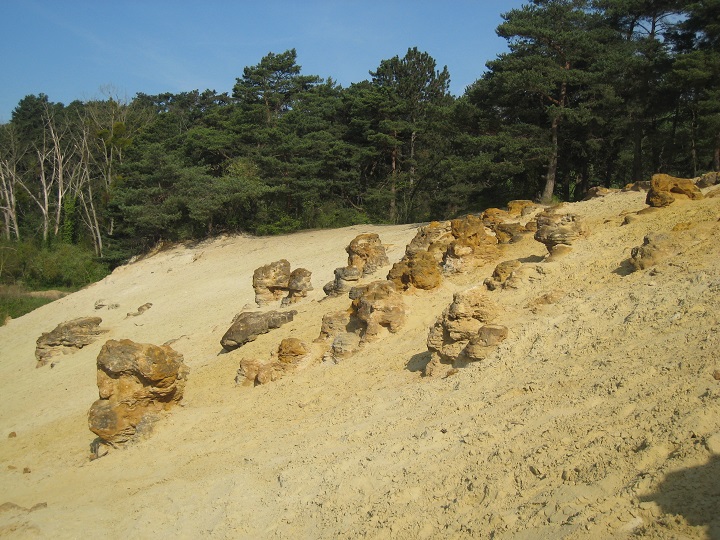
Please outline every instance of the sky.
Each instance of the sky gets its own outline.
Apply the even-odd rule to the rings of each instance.
[[[376,69],[382,60],[404,55],[412,46],[430,54],[441,68],[447,65],[451,77],[450,92],[457,96],[482,75],[486,62],[507,50],[505,40],[497,36],[494,29],[502,22],[501,14],[520,6],[528,0],[97,0],[0,0],[0,123],[6,123],[20,100],[27,95],[45,93],[53,103],[113,97],[130,100],[138,93],[152,94],[210,89],[229,93],[245,67],[257,65],[268,52],[280,53],[295,47],[302,74],[331,77],[344,87],[369,78],[368,72]]]

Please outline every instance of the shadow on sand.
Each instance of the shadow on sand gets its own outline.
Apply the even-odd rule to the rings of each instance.
[[[422,372],[430,361],[431,359],[431,354],[429,350],[424,352],[415,354],[410,359],[406,365],[406,369],[412,372]]]
[[[668,474],[658,487],[657,491],[649,495],[640,497],[641,502],[652,501],[658,504],[665,513],[682,515],[690,525],[707,527],[708,538],[712,540],[720,540],[720,455],[713,455],[707,464],[682,470]]]

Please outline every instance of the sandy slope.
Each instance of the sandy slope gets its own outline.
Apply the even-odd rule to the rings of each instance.
[[[682,201],[621,226],[624,214],[644,208],[644,194],[620,193],[571,206],[590,223],[591,235],[559,262],[540,262],[546,248],[530,238],[503,248],[502,260],[521,258],[525,279],[520,287],[487,293],[507,308],[500,321],[510,328],[510,335],[493,356],[446,379],[422,379],[427,330],[457,291],[483,282],[495,265],[446,279],[440,290],[405,295],[410,315],[406,327],[338,365],[318,365],[262,388],[237,387],[233,381],[240,357],[267,358],[283,337],[294,336],[310,341],[318,335],[322,313],[347,307],[347,298],[323,299],[322,286],[346,260],[344,248],[359,232],[378,232],[395,262],[415,233],[415,227],[355,227],[272,238],[227,237],[190,248],[177,247],[120,269],[101,282],[0,327],[0,504],[0,530],[2,538],[73,538],[95,535],[111,538],[465,538],[720,538],[720,384],[712,375],[719,368],[720,266],[720,199]],[[172,339],[191,369],[183,404],[158,423],[151,437],[92,462],[88,458],[92,434],[87,428],[86,411],[96,398],[95,361],[103,339],[51,367],[35,369],[35,339],[65,319],[100,314],[109,337],[161,344]],[[312,271],[316,290],[298,306],[295,321],[233,352],[221,355],[219,341],[235,314],[253,304],[252,271],[260,265],[282,258]],[[630,273],[624,261],[648,231],[668,231],[683,244],[682,252],[650,271]],[[555,305],[533,305],[535,299],[556,289],[564,294]],[[154,306],[140,317],[124,317],[146,301]],[[119,310],[93,309],[98,299],[121,304]]]

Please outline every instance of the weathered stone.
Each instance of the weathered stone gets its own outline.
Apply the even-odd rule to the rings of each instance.
[[[387,275],[387,279],[394,283],[398,290],[406,290],[412,287],[427,290],[435,288],[440,285],[442,278],[441,270],[434,256],[426,251],[419,251],[411,254],[406,254],[401,261],[395,263]]]
[[[254,385],[265,384],[278,380],[283,377],[300,369],[302,364],[306,364],[312,361],[311,347],[297,338],[287,338],[282,340],[269,362],[262,362],[255,359],[241,359],[235,381],[239,384],[250,384]]]
[[[618,192],[618,189],[610,189],[603,186],[594,186],[589,189],[586,195],[582,200],[585,201],[592,200],[590,199],[603,197],[611,193]]]
[[[234,318],[231,326],[224,335],[221,340],[221,344],[224,349],[228,351],[233,350],[241,346],[250,341],[254,340],[260,335],[266,333],[291,321],[298,312],[294,310],[282,312],[275,311],[265,312],[245,312],[241,313]]]
[[[278,348],[278,361],[285,363],[295,363],[310,352],[309,346],[297,338],[287,338],[282,340]]]
[[[643,245],[632,248],[631,253],[631,257],[629,261],[635,270],[643,270],[655,265],[672,255],[673,249],[672,243],[670,239],[667,235],[659,233],[650,233],[644,237]]]
[[[362,275],[368,275],[374,273],[378,268],[389,264],[385,248],[382,244],[378,235],[374,233],[359,234],[346,248],[348,255],[348,266],[358,268],[362,273]]]
[[[527,213],[533,211],[539,207],[537,204],[530,200],[514,200],[507,203],[508,213],[510,216],[514,216],[527,215]]]
[[[427,344],[432,359],[425,370],[426,376],[443,374],[443,365],[459,366],[466,362],[483,358],[500,342],[507,336],[507,328],[491,323],[501,312],[500,306],[488,298],[483,288],[478,287],[454,294],[453,302],[442,312],[428,333]]]
[[[486,279],[484,283],[489,290],[495,290],[503,287],[506,282],[516,270],[520,268],[523,265],[517,260],[511,260],[505,261],[497,265],[491,277]]]
[[[108,331],[98,327],[103,320],[99,317],[83,317],[62,323],[50,332],[44,333],[37,339],[35,355],[37,361],[36,368],[46,365],[54,355],[60,353],[69,354],[94,342],[98,336]]]
[[[647,191],[650,189],[651,185],[650,181],[637,181],[626,185],[622,190],[623,192],[632,191],[640,192],[643,191]]]
[[[350,357],[361,348],[362,344],[361,338],[358,334],[351,332],[341,332],[334,339],[330,350],[325,356],[325,361],[332,361],[336,363],[341,360]]]
[[[577,216],[573,214],[550,210],[540,213],[537,218],[537,223],[538,229],[534,236],[535,239],[545,245],[552,255],[557,245],[571,246],[578,239],[585,235],[587,231],[581,219]]]
[[[154,305],[151,303],[146,303],[138,307],[136,312],[130,312],[126,314],[126,318],[139,316],[152,307]]]
[[[253,287],[255,291],[256,298],[255,299],[258,306],[263,306],[280,299],[288,289],[288,285],[290,278],[290,262],[284,259],[260,267],[255,270],[253,276]]]
[[[362,276],[362,270],[355,266],[344,267],[336,268],[334,272],[335,277],[334,281],[330,282],[323,287],[325,294],[329,296],[339,296],[348,292]]]
[[[309,270],[302,268],[297,268],[290,273],[287,285],[288,295],[281,301],[282,305],[288,305],[297,302],[303,298],[307,297],[308,292],[313,290],[311,282],[311,273]]]
[[[440,222],[434,221],[420,228],[415,236],[411,241],[406,248],[406,256],[411,256],[419,252],[427,252],[431,254],[438,264],[442,263],[447,249],[451,242],[455,240],[452,232],[451,221]]]
[[[698,180],[696,184],[697,188],[705,188],[710,187],[716,185],[720,182],[720,172],[708,172],[710,173],[703,174]]]
[[[139,434],[148,431],[160,412],[171,407],[182,399],[188,371],[181,355],[168,346],[135,343],[129,340],[108,340],[97,357],[97,381],[100,399],[93,403],[88,414],[89,428],[104,442],[113,446],[129,441]]]
[[[344,310],[327,313],[323,316],[322,321],[321,329],[319,337],[314,341],[318,342],[333,339],[338,335],[347,331],[350,324],[350,310]]]
[[[665,174],[654,174],[651,180],[651,186],[646,199],[646,204],[655,207],[663,207],[672,203],[675,199],[670,193],[682,194],[691,199],[702,199],[703,195],[699,188],[695,185],[692,179],[678,178]]]
[[[351,293],[353,311],[352,315],[364,324],[361,334],[363,341],[372,341],[379,337],[382,329],[385,328],[394,334],[405,322],[406,317],[404,301],[392,281],[375,281],[365,286],[354,288]]]
[[[495,226],[494,231],[496,235],[498,243],[505,244],[513,243],[521,240],[528,231],[525,226],[515,222],[508,223],[500,223]]]

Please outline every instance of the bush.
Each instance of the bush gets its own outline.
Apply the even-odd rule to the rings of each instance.
[[[7,317],[16,318],[28,313],[41,306],[51,302],[52,300],[48,298],[36,298],[28,296],[22,288],[15,286],[0,286],[0,325],[4,325]]]
[[[59,244],[49,248],[39,248],[34,242],[23,242],[19,243],[3,242],[0,246],[0,283],[9,284],[21,284],[32,289],[42,289],[62,287],[76,289],[93,282],[100,280],[108,274],[107,266],[97,261],[92,252],[80,246],[69,244]]]

